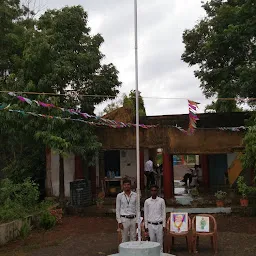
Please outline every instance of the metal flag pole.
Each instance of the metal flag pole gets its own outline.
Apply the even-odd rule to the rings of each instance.
[[[137,169],[137,209],[138,229],[138,240],[140,243],[141,239],[141,235],[140,218],[141,214],[140,213],[140,167],[140,156],[139,137],[139,99],[138,80],[138,35],[137,16],[137,0],[134,0],[134,21],[135,41],[135,71],[136,99],[136,149]]]

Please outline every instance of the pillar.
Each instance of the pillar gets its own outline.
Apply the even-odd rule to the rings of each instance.
[[[208,155],[204,154],[202,155],[200,155],[200,162],[202,169],[203,180],[204,188],[207,189],[208,189],[210,184],[209,179],[209,168],[208,159]]]
[[[140,152],[140,186],[141,190],[144,190],[145,189],[144,174],[144,169],[145,169],[144,165],[145,161],[144,156],[144,149],[141,149]]]
[[[163,177],[164,197],[165,199],[169,199],[174,197],[174,183],[173,164],[173,155],[171,155],[167,153],[163,153]]]
[[[93,197],[95,197],[97,193],[96,178],[96,166],[91,166],[87,169],[89,169],[89,176],[91,183],[91,190]]]
[[[75,156],[75,179],[84,179],[84,176],[82,164],[82,160],[80,156]]]

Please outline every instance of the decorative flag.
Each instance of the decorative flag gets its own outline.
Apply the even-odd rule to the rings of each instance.
[[[196,112],[198,108],[199,103],[189,100],[188,99],[189,115],[189,123],[187,131],[182,128],[177,126],[174,126],[182,132],[188,135],[192,135],[197,127],[197,122],[199,119],[196,113]]]
[[[80,115],[84,118],[86,119],[91,118],[97,120],[98,122],[105,123],[103,124],[110,127],[115,126],[115,128],[133,127],[137,127],[136,126],[135,124],[124,124],[124,123],[113,120],[106,119],[95,115],[90,115],[87,113],[83,113],[78,110],[71,109],[67,109],[55,106],[54,104],[41,102],[42,101],[31,100],[22,96],[16,95],[15,93],[11,92],[7,93],[11,96],[18,98],[20,101],[25,102],[31,105],[33,102],[37,104],[39,106],[46,108],[54,108],[59,109],[63,112],[67,112],[71,114],[72,115]],[[142,128],[147,129],[152,127],[156,127],[153,125],[146,125],[140,124],[139,126]]]
[[[104,122],[98,122],[86,121],[82,119],[76,119],[68,117],[69,118],[58,117],[60,116],[54,116],[42,114],[31,112],[26,112],[22,110],[19,110],[7,109],[10,105],[7,106],[5,103],[4,105],[0,105],[0,110],[6,110],[13,113],[18,113],[23,115],[24,116],[30,115],[35,117],[39,117],[51,119],[57,119],[73,121],[80,122],[94,126],[103,126],[113,128],[119,128],[134,127],[137,125],[129,123],[127,124],[122,123],[122,125],[118,124],[108,124]],[[141,124],[138,126],[144,129],[154,128],[158,126],[156,125],[147,125]]]

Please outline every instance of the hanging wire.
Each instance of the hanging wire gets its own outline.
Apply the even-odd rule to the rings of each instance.
[[[20,94],[40,95],[59,96],[68,96],[65,94],[56,93],[38,92],[34,92],[28,91],[24,92],[20,91],[12,91],[13,93]],[[184,98],[186,97],[164,97],[146,96],[142,96],[144,100],[145,99],[164,100],[189,100],[187,99],[191,97]],[[91,98],[89,97],[106,98],[113,98],[111,99],[123,98],[123,96],[104,95],[96,94],[79,94],[78,92],[77,96],[82,97],[86,97]],[[256,98],[217,98],[212,100],[231,101],[235,100],[236,101],[256,101]],[[11,91],[0,90],[0,93],[8,93]],[[66,90],[66,92],[76,92],[78,91],[72,90]],[[203,99],[198,99],[194,101],[197,101],[208,100],[205,98]],[[134,97],[129,97],[132,98],[136,98]]]

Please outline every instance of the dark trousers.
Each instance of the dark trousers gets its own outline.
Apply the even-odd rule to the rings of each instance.
[[[150,186],[155,184],[155,180],[154,173],[152,172],[144,172],[146,177],[147,177],[147,187],[150,188]]]

